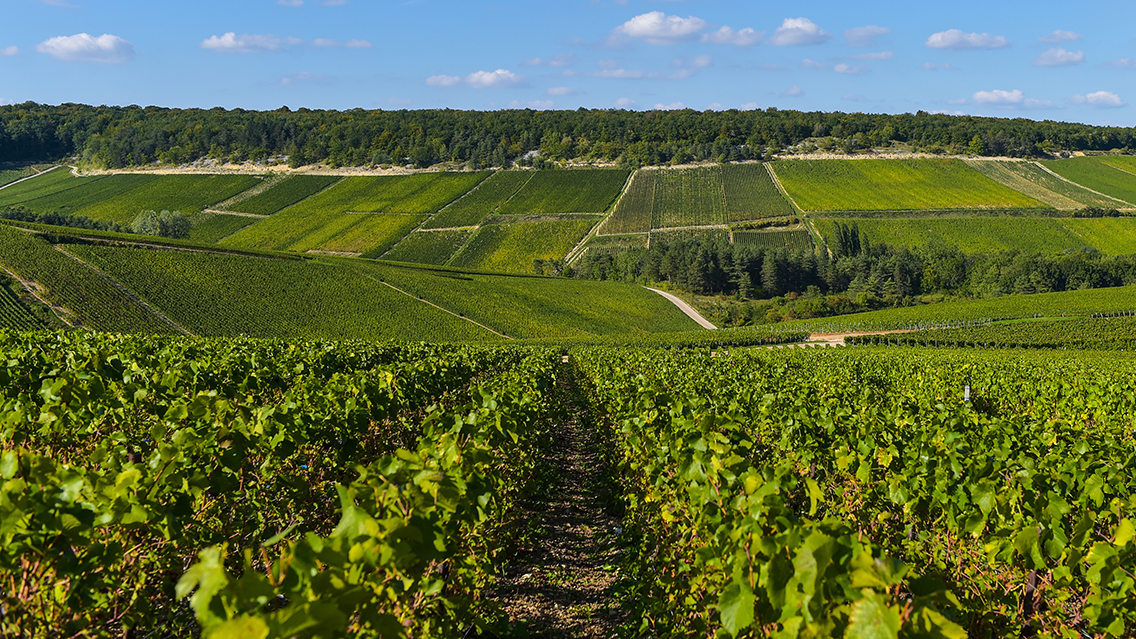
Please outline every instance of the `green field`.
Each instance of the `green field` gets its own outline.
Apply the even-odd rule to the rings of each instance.
[[[192,226],[188,240],[205,244],[213,244],[256,222],[256,218],[241,216],[221,214],[203,211],[190,216]]]
[[[1095,193],[1052,174],[1036,162],[974,159],[968,159],[966,163],[988,177],[1059,210],[1073,210],[1087,207],[1114,208],[1125,204],[1111,198]]]
[[[733,239],[735,244],[741,246],[749,246],[765,248],[785,248],[791,250],[797,250],[812,251],[813,243],[809,232],[805,230],[795,229],[793,230],[738,231],[733,231]]]
[[[426,173],[407,176],[353,177],[344,178],[331,186],[282,212],[289,215],[310,214],[328,215],[349,212],[370,212],[416,214],[430,214],[439,210],[471,189],[488,176],[488,172],[472,173]]]
[[[1132,174],[1136,174],[1136,156],[1100,156],[1101,161],[1113,167]]]
[[[572,169],[538,171],[509,199],[499,207],[498,213],[513,215],[581,213],[605,213],[623,189],[630,171],[614,169]]]
[[[598,249],[631,248],[646,248],[648,244],[649,233],[637,233],[635,234],[609,235],[596,235],[587,241],[587,247]]]
[[[0,189],[0,206],[6,206],[20,204],[67,190],[90,184],[102,180],[105,176],[81,177],[74,177],[66,167],[61,167],[46,172],[32,179]]]
[[[722,166],[726,209],[728,221],[733,222],[795,215],[794,209],[777,187],[763,164],[732,164]]]
[[[1136,351],[1136,316],[1114,317],[1041,318],[1034,320],[1014,320],[967,327],[924,330],[898,335],[889,335],[881,338],[906,345],[964,346],[980,346],[984,348],[1031,348],[1097,350],[1117,350]]]
[[[148,210],[164,210],[177,211],[191,215],[248,189],[257,184],[261,178],[250,176],[216,175],[179,175],[121,174],[86,181],[72,188],[22,202],[23,205],[36,212],[57,211],[103,221],[111,221],[128,226],[139,213]],[[38,178],[21,184],[16,187],[37,182]]]
[[[665,243],[703,238],[729,244],[730,236],[729,228],[681,228],[650,231],[650,241],[652,245],[656,243]]]
[[[427,216],[417,215],[343,213],[331,214],[295,207],[259,221],[218,243],[223,246],[248,249],[301,251],[320,250],[360,253],[383,252],[420,224]]]
[[[153,313],[114,286],[96,272],[62,251],[56,249],[38,236],[0,224],[0,265],[24,280],[33,282],[42,288],[41,296],[58,307],[57,313],[69,323],[95,330],[117,332],[135,332],[155,334],[175,334],[176,330]],[[77,245],[66,245],[67,251],[73,250]]]
[[[41,330],[45,327],[19,299],[16,295],[11,292],[6,285],[8,278],[7,274],[0,271],[0,328],[4,328],[19,331]],[[12,282],[13,287],[20,284]]]
[[[423,226],[432,229],[474,226],[479,224],[497,210],[536,174],[531,171],[497,171],[472,190],[440,211]]]
[[[1056,253],[1090,247],[1108,254],[1136,254],[1136,218],[1068,218],[1007,216],[999,217],[872,218],[848,219],[815,219],[818,231],[831,243],[836,223],[856,224],[872,243],[883,243],[899,246],[922,246],[935,239],[956,246],[966,253],[983,253],[1017,250],[1028,252]]]
[[[1110,162],[1123,166],[1121,158],[1097,157],[1079,157],[1070,159],[1043,161],[1042,164],[1054,172],[1075,183],[1124,202],[1130,207],[1136,207],[1136,175],[1111,165]]]
[[[380,256],[381,259],[434,265],[445,265],[454,255],[470,238],[472,231],[466,230],[447,230],[443,231],[421,231],[408,234],[394,247]]]
[[[30,167],[24,167],[26,168],[16,169],[0,170],[0,187],[11,183],[37,174],[39,172]]]
[[[652,218],[652,228],[658,228],[724,224],[727,222],[723,180],[721,166],[660,170],[656,174]]]
[[[549,260],[563,259],[584,237],[599,219],[594,217],[581,217],[577,219],[550,219],[507,221],[483,225],[451,262],[452,266],[471,269],[507,273],[532,273],[534,259]]]
[[[599,229],[599,233],[605,235],[614,235],[632,233],[647,233],[652,227],[657,171],[651,170],[638,170],[632,176],[628,186],[611,214]]]
[[[342,178],[335,176],[303,175],[287,176],[264,191],[235,204],[230,209],[234,211],[260,215],[270,215],[313,195],[330,186]]]
[[[442,341],[497,338],[484,329],[398,293],[374,280],[362,277],[339,267],[312,261],[280,260],[176,251],[144,251],[114,247],[76,246],[71,249],[82,258],[98,267],[192,333],[213,336],[298,337],[333,339],[396,339]]]
[[[949,159],[914,159],[910,160],[792,160],[773,162],[772,167],[789,195],[803,211],[868,211],[1010,209],[1046,208],[1043,203],[1004,186],[973,169],[961,160]]]
[[[511,337],[564,338],[615,335],[643,336],[652,333],[675,331],[700,331],[697,325],[662,297],[637,285],[583,280],[569,280],[538,277],[479,274],[396,267],[351,260],[351,267],[369,273],[406,291],[477,321]]]

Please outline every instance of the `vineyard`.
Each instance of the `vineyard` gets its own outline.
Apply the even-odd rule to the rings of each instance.
[[[505,273],[533,273],[534,260],[562,260],[585,236],[598,223],[598,218],[587,216],[573,216],[568,219],[540,219],[522,218],[518,220],[482,225],[461,251],[455,255],[450,264],[457,267]]]
[[[214,213],[210,211],[203,211],[190,216],[192,227],[187,240],[204,244],[214,244],[255,222],[255,218]]]
[[[444,266],[468,240],[472,233],[467,230],[454,230],[452,231],[424,231],[411,233],[407,235],[396,245],[392,249],[381,255],[381,259]]]
[[[1042,164],[1047,168],[1067,179],[1080,185],[1121,201],[1125,204],[1125,208],[1136,208],[1136,175],[1114,166],[1119,158],[1091,157],[1082,157],[1062,160],[1043,161]]]
[[[915,346],[997,348],[1104,350],[1136,351],[1136,318],[1128,311],[1114,317],[1042,318],[983,324],[976,326],[917,331],[897,335],[850,337],[846,339],[855,344],[878,344]]]
[[[299,175],[287,177],[262,192],[243,200],[232,207],[232,210],[257,215],[270,215],[324,190],[339,180],[337,176]]]
[[[795,211],[773,182],[765,164],[740,164],[722,166],[727,215],[729,221],[733,222],[794,215]]]
[[[637,171],[632,177],[623,195],[608,218],[599,230],[602,235],[613,235],[650,232],[652,226],[656,181],[659,171]]]
[[[517,215],[583,213],[604,213],[609,209],[623,189],[630,171],[611,169],[575,169],[565,170],[537,171],[506,201],[499,206],[497,213]]]
[[[1012,216],[1000,217],[974,217],[893,218],[815,219],[819,233],[831,241],[836,222],[847,224],[856,223],[860,231],[874,243],[885,243],[897,246],[923,246],[934,240],[956,246],[967,254],[1015,250],[1027,252],[1055,253],[1091,247],[1107,254],[1122,255],[1131,254],[1136,246],[1136,218],[1069,218]]]
[[[17,331],[27,331],[43,329],[44,327],[29,310],[11,290],[5,274],[0,273],[0,327]]]
[[[804,230],[774,230],[772,231],[734,231],[733,240],[735,244],[743,246],[750,246],[766,248],[783,248],[795,251],[813,251],[813,243],[810,234]]]
[[[1043,203],[1004,186],[975,170],[959,159],[915,159],[911,160],[793,160],[773,162],[772,168],[790,196],[801,209],[808,211],[937,210],[993,209],[1035,209],[1046,208]]]
[[[73,177],[66,167],[60,167],[19,183],[9,185],[0,191],[0,206],[6,206],[20,204],[67,190],[98,181],[103,177]]]
[[[1125,203],[1091,191],[1054,175],[1035,162],[972,159],[966,163],[988,177],[1006,186],[1059,210],[1072,210],[1090,207],[1096,207],[1108,209],[1126,205]]]
[[[445,228],[474,226],[479,224],[499,209],[534,176],[535,172],[525,171],[497,171],[481,183],[473,190],[440,211],[426,223],[425,228]]]

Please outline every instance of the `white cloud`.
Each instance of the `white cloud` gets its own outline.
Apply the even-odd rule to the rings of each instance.
[[[1083,51],[1070,52],[1060,48],[1051,48],[1039,56],[1034,62],[1034,66],[1064,66],[1080,64],[1085,61],[1085,55]]]
[[[712,111],[721,111],[723,108],[723,104],[716,102],[707,105],[705,110]]]
[[[1055,106],[1051,101],[1026,98],[1021,90],[1016,90],[1009,91],[996,89],[991,91],[980,91],[973,94],[972,99],[975,104],[985,104],[993,106],[1030,108],[1051,108]]]
[[[524,102],[514,100],[507,105],[507,108],[512,109],[523,109],[527,108],[537,110],[546,110],[554,108],[554,103],[548,100],[542,101],[540,100]]]
[[[304,0],[277,0],[276,4],[281,6],[298,7],[302,6],[304,4]]]
[[[615,101],[614,106],[620,109],[629,109],[634,108],[637,104],[635,100],[629,98],[620,98]]]
[[[893,51],[880,52],[851,55],[847,56],[848,59],[861,60],[888,60],[892,59],[894,54]]]
[[[691,62],[692,66],[698,68],[704,68],[712,66],[712,60],[710,55],[698,55],[693,58]]]
[[[779,46],[794,45],[809,45],[822,43],[833,37],[809,19],[801,17],[802,18],[787,18],[768,40],[768,43]]]
[[[567,96],[576,94],[576,90],[570,87],[552,87],[547,90],[547,94],[551,96]]]
[[[1131,68],[1136,69],[1136,58],[1128,58],[1126,59],[1120,59],[1107,61],[1102,64],[1105,66],[1120,68]]]
[[[759,109],[760,107],[757,102],[748,102],[739,106],[739,110],[746,111]]]
[[[367,41],[354,39],[341,42],[332,39],[316,38],[311,44],[318,47],[340,47],[358,49],[367,48],[371,48],[372,44]]]
[[[223,52],[239,52],[276,51],[285,49],[291,46],[302,44],[302,41],[296,38],[287,37],[283,38],[268,34],[257,35],[247,34],[237,35],[233,32],[228,32],[220,36],[214,35],[200,43],[200,48]]]
[[[669,45],[695,38],[699,33],[707,27],[706,21],[692,16],[681,18],[677,16],[667,16],[663,11],[654,11],[633,17],[614,31],[634,38],[642,39],[652,44],[661,45]]]
[[[1041,36],[1037,38],[1041,42],[1054,44],[1064,42],[1083,40],[1080,34],[1074,32],[1061,30],[1056,30],[1050,34]]]
[[[1006,47],[1010,44],[1004,36],[992,36],[988,33],[965,33],[958,29],[950,29],[946,31],[936,33],[930,36],[925,43],[926,47],[942,49],[993,49]]]
[[[858,75],[870,73],[869,69],[862,67],[848,65],[843,63],[839,63],[834,66],[833,69],[836,73],[852,75]]]
[[[14,56],[20,54],[20,50],[17,46],[9,46],[0,50],[0,56]]]
[[[426,78],[426,85],[431,86],[449,87],[458,85],[462,82],[462,78],[458,76],[442,75],[436,75]]]
[[[810,59],[805,58],[802,62],[801,67],[809,69],[827,69],[829,65]]]
[[[681,102],[673,102],[669,104],[656,103],[653,108],[657,110],[679,110],[687,108],[685,104]]]
[[[317,84],[329,84],[331,80],[327,76],[305,72],[300,73],[284,77],[279,84],[285,86],[289,86],[312,83]]]
[[[760,43],[765,33],[764,31],[758,32],[751,28],[744,28],[736,31],[727,26],[722,26],[718,30],[702,35],[701,40],[708,43],[725,45],[750,46]]]
[[[522,66],[539,66],[562,67],[568,67],[575,63],[577,55],[573,53],[560,53],[547,60],[539,57],[526,60],[522,62]]]
[[[967,114],[963,112],[958,110],[951,111],[949,110],[933,110],[928,113],[938,115],[944,115],[963,116]]]
[[[803,91],[798,85],[794,85],[785,91],[782,95],[793,97],[803,95]]]
[[[86,33],[81,33],[73,36],[62,36],[51,38],[37,45],[36,50],[61,60],[70,61],[84,61],[117,64],[128,62],[135,57],[135,51],[131,43],[117,36],[109,34],[94,37]]]
[[[891,28],[881,27],[872,25],[853,28],[849,29],[844,32],[844,36],[849,45],[854,46],[861,46],[865,47],[874,46],[876,38],[882,36],[890,34]]]
[[[14,103],[12,100],[0,97],[0,106],[3,106],[10,105]]]
[[[1126,106],[1126,103],[1115,93],[1107,91],[1098,91],[1084,95],[1077,95],[1072,98],[1075,103],[1080,104],[1085,104],[1096,107],[1107,108],[1112,108]]]
[[[620,69],[606,69],[589,74],[593,77],[621,79],[637,79],[647,77],[643,71],[635,70]]]

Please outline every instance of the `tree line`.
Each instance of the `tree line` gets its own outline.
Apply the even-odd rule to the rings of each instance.
[[[614,250],[590,250],[564,272],[578,278],[640,282],[668,282],[678,289],[700,295],[732,296],[739,303],[729,305],[729,316],[717,318],[730,325],[810,317],[823,317],[879,308],[916,305],[929,296],[987,297],[1109,287],[1136,284],[1136,255],[1106,256],[1091,248],[1048,256],[1015,251],[986,254],[964,254],[958,247],[937,241],[921,247],[901,247],[872,243],[852,225],[837,232],[828,251],[815,252],[737,245],[709,237],[652,243],[650,247]]]
[[[921,151],[1001,156],[1040,156],[1059,151],[1099,151],[1136,148],[1136,129],[1060,122],[918,113],[893,115],[768,109],[747,111],[647,111],[603,110],[547,111],[519,110],[486,111],[432,110],[372,111],[358,109],[335,111],[281,108],[273,111],[179,109],[131,106],[45,105],[31,102],[0,107],[0,163],[52,160],[75,156],[92,167],[121,168],[157,163],[175,165],[207,158],[236,162],[286,158],[292,166],[321,163],[339,167],[390,164],[423,167],[454,162],[473,168],[571,160],[613,162],[636,166],[702,161],[734,161],[764,158],[812,139],[819,148],[861,149],[901,143]]]

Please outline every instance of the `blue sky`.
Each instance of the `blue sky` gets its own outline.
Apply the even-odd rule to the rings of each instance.
[[[1132,126],[1136,124],[1136,0],[1105,0],[1091,3],[903,2],[887,0],[865,3],[807,1],[782,3],[724,0],[409,1],[347,0],[134,0],[5,0],[5,18],[0,24],[0,102],[131,104],[177,107],[374,109],[417,108],[495,109],[508,108],[764,108],[901,113],[919,110]]]

